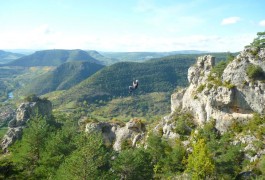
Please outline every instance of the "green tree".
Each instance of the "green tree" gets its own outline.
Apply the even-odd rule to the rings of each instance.
[[[261,158],[261,159],[258,165],[258,169],[261,171],[262,175],[264,175],[265,177],[265,156],[264,154]]]
[[[135,179],[140,180],[152,179],[153,173],[153,169],[152,167],[150,154],[145,151],[144,149],[140,148],[138,149],[127,149],[123,151],[121,151],[112,164],[112,168],[114,172],[114,174],[117,174],[120,179],[133,180]]]
[[[239,144],[236,145],[232,144],[232,138],[231,134],[227,132],[228,133],[223,134],[221,138],[211,142],[213,143],[211,144],[215,144],[215,148],[212,148],[211,151],[214,155],[214,159],[216,167],[216,175],[221,178],[226,179],[234,179],[239,172],[241,171],[242,167],[242,163],[244,159],[244,153],[243,153],[241,145]]]
[[[163,142],[161,137],[153,133],[150,133],[148,138],[147,141],[147,152],[149,152],[152,158],[152,164],[156,165],[155,164],[162,158],[165,157],[165,150],[167,146],[167,144]]]
[[[109,152],[105,146],[103,142],[102,137],[98,134],[88,134],[82,133],[78,139],[77,144],[77,149],[67,158],[65,160],[58,170],[56,178],[59,179],[68,179],[77,180],[81,179],[85,180],[96,179],[105,179],[109,176],[108,172],[109,168],[108,162],[109,158]]]
[[[257,36],[250,45],[256,47],[264,48],[265,46],[265,32],[259,32],[258,31]]]
[[[15,179],[16,176],[18,172],[17,171],[15,167],[13,162],[12,162],[10,157],[9,155],[5,155],[5,156],[0,155],[0,179]]]
[[[183,172],[185,170],[185,166],[184,165],[183,160],[185,156],[186,152],[183,146],[180,141],[177,141],[166,153],[166,156],[160,160],[161,170],[161,174],[162,174],[169,178],[170,176],[174,176],[175,174],[179,174]]]
[[[55,132],[51,133],[49,137],[49,141],[47,141],[45,148],[42,154],[41,163],[41,165],[37,168],[38,172],[42,174],[48,179],[53,179],[54,176],[59,167],[63,162],[67,156],[68,156],[77,148],[75,143],[75,139],[77,135],[77,131],[76,127],[70,126],[69,124],[65,124],[63,127]]]
[[[16,165],[21,173],[19,174],[20,178],[25,178],[29,179],[40,178],[42,177],[42,175],[37,173],[36,169],[40,166],[41,155],[45,146],[46,138],[48,137],[49,131],[49,126],[47,123],[47,119],[37,115],[29,120],[28,126],[29,127],[24,129],[22,140],[16,143],[12,149],[11,147],[11,151],[13,155],[12,159],[13,161]]]
[[[210,177],[214,174],[215,166],[212,157],[209,152],[209,150],[208,150],[204,139],[199,139],[193,146],[193,150],[191,154],[188,157],[187,163],[187,167],[186,172],[190,173],[192,177],[192,179],[204,179],[208,177]]]

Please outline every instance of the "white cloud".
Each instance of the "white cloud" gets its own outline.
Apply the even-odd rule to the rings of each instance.
[[[242,19],[239,17],[229,17],[224,19],[223,19],[221,23],[221,25],[225,25],[234,24],[240,21]]]
[[[265,25],[265,20],[263,20],[259,22],[259,25],[264,27]]]
[[[140,33],[116,34],[97,35],[95,34],[67,34],[55,31],[47,25],[42,25],[27,31],[18,31],[0,32],[0,49],[73,49],[92,49],[102,51],[164,51],[187,50],[225,51],[241,51],[245,45],[249,44],[255,36],[255,34],[237,35],[229,36],[219,36],[213,35],[207,36],[198,34],[182,36],[176,35],[160,35],[160,36],[149,34]]]

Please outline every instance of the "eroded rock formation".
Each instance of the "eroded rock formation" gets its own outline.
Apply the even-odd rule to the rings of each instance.
[[[231,124],[231,120],[244,121],[252,117],[253,112],[264,113],[265,111],[265,84],[264,79],[253,79],[247,75],[247,70],[250,65],[255,65],[262,68],[265,72],[265,49],[260,49],[256,55],[251,53],[258,50],[251,48],[247,48],[239,54],[234,60],[227,65],[223,72],[222,76],[217,84],[217,77],[213,74],[211,72],[215,64],[215,58],[210,55],[199,57],[196,64],[188,69],[188,78],[189,84],[188,88],[180,90],[172,95],[171,100],[171,107],[172,113],[179,111],[192,113],[197,124],[202,124],[212,119],[216,119],[216,128],[222,132],[226,131],[227,127]]]
[[[121,126],[121,125],[117,123],[99,122],[94,122],[88,123],[87,122],[85,131],[89,133],[90,132],[97,132],[102,133],[105,143],[109,145],[112,145],[114,150],[119,151],[122,149],[122,143],[126,142],[130,144],[131,144],[131,146],[135,147],[140,140],[144,138],[145,134],[145,127],[143,123],[138,119],[132,119],[128,122],[127,122],[125,126]]]
[[[7,148],[12,144],[18,139],[22,137],[23,128],[26,127],[26,123],[30,118],[31,117],[38,114],[39,115],[43,116],[50,117],[52,113],[52,105],[50,101],[46,100],[42,100],[38,99],[37,101],[33,102],[25,102],[20,105],[16,111],[16,115],[14,119],[9,122],[8,126],[8,130],[4,137],[3,138],[1,144],[1,146],[4,152],[7,152]]]

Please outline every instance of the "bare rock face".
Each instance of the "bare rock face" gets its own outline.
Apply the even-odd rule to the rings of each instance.
[[[247,76],[247,68],[252,64],[261,67],[265,73],[265,49],[260,49],[254,57],[253,53],[256,49],[247,48],[239,54],[234,60],[227,65],[220,80],[219,84],[215,84],[215,80],[209,80],[209,76],[214,65],[214,57],[210,56],[203,56],[198,58],[197,63],[188,69],[188,79],[190,83],[189,87],[178,91],[171,96],[171,109],[172,113],[179,111],[188,112],[192,113],[197,124],[203,124],[211,119],[216,119],[216,128],[223,133],[231,123],[233,119],[240,121],[246,120],[252,117],[253,112],[265,113],[265,84],[264,80],[254,80]]]
[[[8,107],[1,107],[0,110],[0,127],[4,126],[5,124],[14,119],[16,115],[15,110],[12,109],[14,108]]]
[[[21,104],[16,111],[16,115],[14,119],[9,122],[8,126],[8,130],[3,139],[1,143],[1,146],[5,153],[6,151],[7,153],[7,148],[12,144],[18,139],[22,137],[23,128],[26,127],[26,123],[30,118],[31,117],[38,114],[39,115],[49,117],[52,115],[52,105],[50,101],[46,100],[39,100],[36,102],[26,102]]]
[[[138,119],[131,119],[130,121],[126,123],[126,125],[122,127],[118,124],[114,123],[100,122],[92,122],[87,124],[86,127],[85,131],[89,133],[93,132],[97,132],[102,133],[104,140],[106,144],[113,145],[113,149],[117,151],[120,151],[122,147],[122,143],[126,141],[130,143],[133,147],[137,145],[137,141],[138,143],[145,135],[145,127],[143,123]]]

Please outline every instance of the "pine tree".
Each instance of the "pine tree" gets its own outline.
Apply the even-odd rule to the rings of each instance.
[[[77,149],[70,155],[60,167],[57,173],[56,179],[67,179],[75,180],[83,179],[81,180],[100,179],[105,179],[107,175],[109,168],[108,161],[109,157],[109,153],[104,144],[102,138],[99,134],[88,134],[82,133],[78,139],[77,145]]]
[[[150,154],[145,151],[144,149],[140,148],[138,149],[128,149],[121,151],[119,155],[117,156],[112,165],[112,168],[114,172],[114,174],[118,175],[118,178],[121,179],[132,180],[136,179],[141,180],[152,179],[153,173]]]
[[[11,150],[11,151],[13,155],[13,161],[21,172],[19,176],[23,177],[24,178],[39,178],[41,175],[36,172],[36,168],[40,166],[41,155],[45,146],[46,139],[48,136],[49,130],[49,126],[47,123],[47,119],[37,115],[37,116],[31,118],[28,124],[28,128],[24,128],[23,136],[21,141],[17,142]]]
[[[215,168],[213,160],[210,154],[209,153],[204,139],[199,139],[193,146],[193,151],[188,157],[187,163],[188,161],[186,172],[190,173],[192,177],[192,179],[204,179],[213,175]]]

